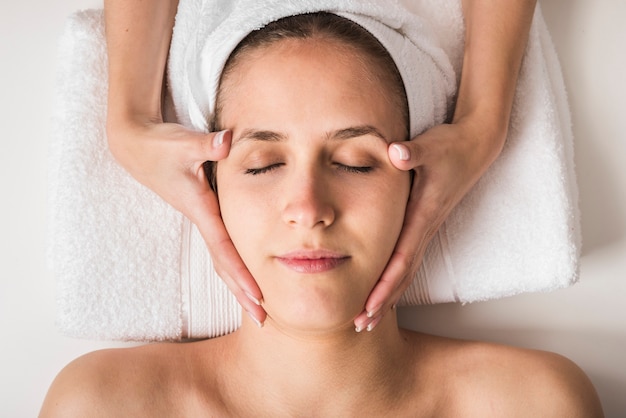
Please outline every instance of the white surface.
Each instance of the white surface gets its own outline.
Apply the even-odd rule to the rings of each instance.
[[[403,324],[415,329],[453,336],[491,340],[556,351],[574,359],[590,376],[598,389],[608,418],[622,416],[626,410],[626,284],[626,167],[623,160],[626,155],[626,85],[624,81],[626,30],[626,4],[622,1],[542,0],[542,7],[561,59],[572,107],[583,220],[584,254],[582,262],[581,283],[569,289],[549,294],[527,295],[504,300],[467,306],[451,305],[407,309],[401,312]],[[0,344],[0,416],[27,417],[36,415],[47,388],[56,374],[67,362],[85,352],[112,344],[75,340],[59,336],[54,327],[54,283],[45,266],[46,208],[46,144],[53,89],[56,40],[61,30],[65,16],[76,9],[102,6],[98,0],[72,0],[61,2],[27,0],[19,2],[3,2],[0,6],[0,47],[2,88],[0,98],[0,189],[4,198],[0,223],[0,325],[5,331]]]

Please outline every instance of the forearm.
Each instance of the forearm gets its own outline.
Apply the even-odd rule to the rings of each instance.
[[[526,46],[535,6],[537,0],[463,0],[463,11],[465,19],[465,51],[459,93],[454,115],[454,122],[472,120],[476,123],[480,123],[480,129],[487,133],[481,140],[488,151],[489,157],[494,158],[498,155],[506,136],[519,71]]]
[[[109,127],[113,124],[122,123],[130,120],[150,122],[161,122],[161,100],[164,74],[178,0],[105,0],[104,5],[109,77],[108,118]]]

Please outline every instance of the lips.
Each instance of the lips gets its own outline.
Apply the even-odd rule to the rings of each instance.
[[[310,274],[326,272],[338,267],[347,261],[350,257],[333,251],[325,250],[307,250],[303,251],[296,251],[276,257],[277,261],[286,267],[296,272],[301,273]]]

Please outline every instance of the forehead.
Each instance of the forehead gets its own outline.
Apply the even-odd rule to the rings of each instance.
[[[376,78],[384,79],[380,67],[370,55],[353,45],[329,35],[320,34],[305,38],[287,38],[276,40],[270,43],[248,48],[238,54],[234,63],[228,66],[228,71],[222,76],[221,85],[239,84],[241,76],[249,75],[249,71],[260,71],[259,67],[264,67],[270,65],[286,65],[293,69],[297,69],[296,64],[302,63],[306,66],[321,66],[332,70],[336,73],[348,68],[353,77],[360,78],[365,76],[369,79]],[[305,73],[301,71],[301,79],[305,78]],[[324,71],[320,74],[327,75],[328,71]]]
[[[373,69],[366,54],[343,42],[326,37],[302,39],[286,39],[246,52],[223,78],[218,101],[219,122],[220,128],[234,128],[238,125],[248,128],[283,131],[282,126],[257,126],[261,122],[266,123],[277,122],[281,125],[301,122],[307,125],[313,123],[325,125],[319,127],[328,132],[350,126],[377,126],[382,132],[387,121],[403,128],[401,112],[390,88]],[[384,131],[386,137],[404,136]]]

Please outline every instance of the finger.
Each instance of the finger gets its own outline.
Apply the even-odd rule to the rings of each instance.
[[[430,224],[428,219],[419,211],[419,197],[415,197],[419,187],[414,185],[407,207],[404,223],[393,252],[379,280],[367,300],[365,307],[371,317],[386,304],[392,304],[389,300],[396,293],[396,289],[400,287],[403,280],[408,276],[412,276],[417,269],[415,258],[428,234]]]
[[[228,234],[221,218],[214,193],[210,191],[205,198],[207,203],[201,213],[205,214],[194,222],[197,226],[206,243],[213,260],[216,271],[234,295],[241,306],[261,324],[265,321],[266,313],[261,306],[263,299],[261,291],[256,282],[243,262]]]
[[[403,227],[391,257],[379,280],[369,296],[365,306],[365,311],[355,318],[355,328],[363,329],[380,315],[384,315],[391,307],[397,303],[402,294],[411,283],[414,278],[428,244],[438,229],[442,219],[431,207],[424,207],[422,196],[423,190],[422,185],[415,182],[408,203]]]
[[[364,329],[371,331],[378,323],[383,316],[397,305],[403,293],[410,285],[414,279],[418,267],[421,262],[423,251],[419,250],[414,256],[398,252],[394,252],[383,274],[370,294],[364,311],[355,318],[354,322],[357,333]]]
[[[186,151],[184,159],[185,163],[184,169],[189,171],[197,181],[199,181],[202,189],[210,188],[207,181],[205,170],[207,167],[207,163],[218,161],[227,157],[230,151],[230,147],[232,139],[232,133],[228,130],[214,132],[207,134],[196,132],[190,132],[185,138],[185,147]]]
[[[227,157],[230,151],[232,140],[232,132],[229,130],[222,130],[222,131],[210,133],[205,136],[204,143],[204,149],[209,145],[209,151],[206,156],[210,157],[205,160],[218,161]]]
[[[221,239],[217,238],[209,245],[211,254],[214,261],[215,268],[218,274],[233,293],[242,308],[255,318],[258,324],[262,324],[265,320],[266,314],[261,305],[263,300],[262,294],[256,282],[241,259],[234,246],[230,238]]]
[[[360,315],[355,322],[356,326],[362,328],[363,325],[387,313],[392,306],[397,304],[403,293],[413,280],[420,260],[416,252],[406,253],[402,253],[402,248],[394,252],[384,272],[369,296],[365,306],[365,312]]]
[[[393,165],[398,169],[407,171],[408,170],[415,169],[424,164],[425,158],[425,150],[422,144],[416,139],[412,141],[398,142],[393,143],[388,146],[388,156]]]
[[[391,307],[397,304],[402,294],[411,283],[415,275],[417,269],[416,264],[420,262],[415,255],[419,250],[413,250],[413,239],[408,242],[399,241],[388,263],[379,280],[371,292],[365,305],[365,309],[360,315],[355,318],[354,323],[357,331],[364,329],[372,330],[368,326],[375,325],[378,321],[378,319],[388,312]]]
[[[411,139],[410,141],[396,142],[389,145],[388,150],[389,158],[393,165],[402,170],[406,170],[415,169],[431,161],[439,161],[442,152],[446,153],[447,141],[444,139],[449,138],[450,125],[444,125],[436,126]]]
[[[195,165],[199,166],[206,161],[218,161],[227,157],[229,153],[232,140],[232,133],[229,129],[217,132],[212,132],[207,134],[193,131],[187,131],[185,138],[186,160],[193,161]]]

